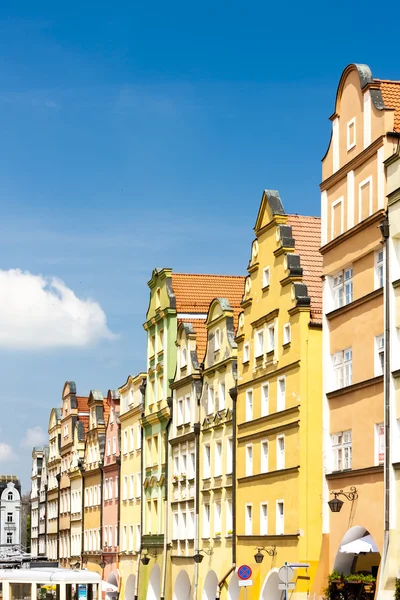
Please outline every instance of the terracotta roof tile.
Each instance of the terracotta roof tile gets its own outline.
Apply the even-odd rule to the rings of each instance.
[[[80,415],[79,417],[78,415],[78,420],[83,423],[84,427],[85,437],[89,429],[89,416],[84,416]]]
[[[216,298],[227,298],[234,312],[234,327],[236,332],[238,316],[241,309],[241,303],[244,291],[245,277],[241,276],[208,275],[186,274],[178,274],[172,273],[173,288],[176,298],[177,312],[188,314],[192,313],[203,314],[207,314],[211,303]],[[205,356],[207,343],[207,332],[205,324],[205,320],[185,318],[185,319],[178,318],[178,324],[182,322],[190,322],[196,334],[196,345],[197,355],[199,362],[203,361]]]
[[[78,412],[89,412],[88,401],[88,397],[86,397],[76,396]]]
[[[400,133],[400,81],[382,80],[378,79],[374,79],[374,82],[379,83],[379,85],[386,108],[395,108],[394,117],[394,130]]]
[[[300,255],[300,259],[303,270],[303,279],[307,286],[308,294],[311,300],[311,320],[315,322],[322,322],[322,256],[319,251],[321,243],[321,219],[317,217],[294,215],[288,215],[288,223],[292,228],[292,233],[295,240],[295,253]]]
[[[245,278],[241,276],[190,274],[172,273],[172,284],[176,299],[176,307],[177,313],[188,313],[207,314],[211,301],[217,297],[224,297],[228,298],[233,308],[239,307],[241,302],[244,291],[244,284]]]

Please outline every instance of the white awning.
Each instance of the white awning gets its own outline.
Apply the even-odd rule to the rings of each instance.
[[[117,593],[118,591],[118,587],[113,584],[106,581],[102,580],[101,584],[102,588],[102,592],[111,593]]]
[[[97,573],[86,570],[75,570],[59,568],[38,568],[36,569],[10,569],[0,570],[0,581],[10,581],[17,582],[21,581],[36,582],[43,584],[52,583],[60,583],[64,582],[71,583],[100,583],[102,577]]]
[[[340,548],[340,552],[350,554],[356,554],[374,552],[379,552],[379,551],[371,535],[367,535],[363,537],[343,545]]]

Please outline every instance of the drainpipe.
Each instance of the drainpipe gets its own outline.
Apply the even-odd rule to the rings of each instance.
[[[143,497],[143,485],[141,485],[141,494],[140,517],[140,537],[141,535],[139,552],[137,560],[137,570],[135,586],[135,593],[134,600],[138,600],[139,579],[140,571],[140,558],[142,551],[143,547],[142,543],[143,529],[143,512],[144,508]],[[144,443],[143,445],[144,435],[144,429],[141,425],[141,453],[140,457],[141,473],[141,480],[143,483],[143,463],[144,465],[143,453]],[[143,419],[145,415],[144,410],[145,400],[146,386],[147,384],[146,379],[143,379],[139,389],[142,395],[143,412],[141,414],[141,418]],[[121,491],[121,480],[119,483]]]
[[[200,422],[200,403],[202,394],[203,380],[203,372],[204,366],[202,362],[200,365],[200,379],[196,379],[194,382],[195,396],[196,396],[197,420],[194,424],[193,429],[195,436],[195,529],[194,554],[199,554],[199,521],[200,477],[200,431],[201,427]],[[195,562],[194,571],[194,587],[193,600],[197,600],[199,568],[199,564]]]
[[[165,600],[166,568],[167,570],[167,553],[168,523],[168,488],[169,480],[168,476],[169,472],[168,465],[168,453],[169,431],[172,420],[173,410],[173,404],[172,399],[170,396],[167,400],[169,411],[169,418],[165,430],[165,486],[164,509],[164,546],[162,580],[161,596],[159,600]]]
[[[232,539],[232,562],[233,566],[236,566],[236,536],[237,532],[236,515],[236,467],[237,425],[237,397],[238,393],[237,384],[232,388],[229,391],[232,401],[232,532],[233,530]],[[237,380],[237,362],[232,362],[232,371],[236,382]]]
[[[390,281],[389,264],[389,246],[388,242],[389,236],[389,222],[388,215],[386,212],[386,217],[379,225],[383,240],[382,242],[385,248],[385,273],[384,290],[385,312],[385,343],[384,356],[385,360],[384,367],[384,406],[385,450],[384,476],[385,486],[385,524],[384,528],[385,534],[385,542],[384,553],[387,553],[389,541],[390,517],[390,416],[390,302],[389,285]]]
[[[82,461],[79,461],[78,464],[79,469],[81,473],[81,568],[83,568],[84,545],[84,489],[84,477],[83,473],[84,469],[84,465]]]

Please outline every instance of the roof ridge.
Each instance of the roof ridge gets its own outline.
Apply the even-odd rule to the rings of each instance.
[[[384,79],[374,78],[374,82],[381,83],[398,84],[400,85],[400,80],[396,80]]]
[[[194,277],[213,277],[234,278],[245,278],[245,275],[233,275],[219,274],[199,273],[190,273],[172,272],[172,275],[180,275]]]
[[[290,217],[299,217],[303,218],[316,219],[321,220],[321,217],[316,215],[303,215],[296,213],[287,213],[287,216]]]

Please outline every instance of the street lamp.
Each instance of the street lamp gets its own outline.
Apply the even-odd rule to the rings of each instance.
[[[338,496],[344,496],[348,500],[352,502],[359,497],[358,495],[356,487],[352,486],[349,492],[345,492],[341,490],[337,492],[333,491],[330,493],[335,496],[332,500],[328,501],[329,509],[330,507],[331,512],[337,513],[340,512],[342,507],[344,503],[342,500],[338,499]]]
[[[149,564],[150,560],[150,556],[154,557],[154,559],[157,555],[157,553],[149,553],[148,550],[144,550],[142,553],[141,561],[144,566],[146,566]]]
[[[209,548],[211,549],[202,549],[200,550],[193,556],[194,562],[198,564],[201,563],[204,557],[201,553],[203,553],[209,555],[213,554],[213,548]]]
[[[277,554],[276,550],[276,546],[274,546],[270,549],[264,548],[265,547],[260,548],[260,547],[256,548],[257,552],[254,556],[255,562],[258,564],[262,563],[263,561],[264,556],[263,556],[262,552],[264,552],[270,556],[274,556]]]

